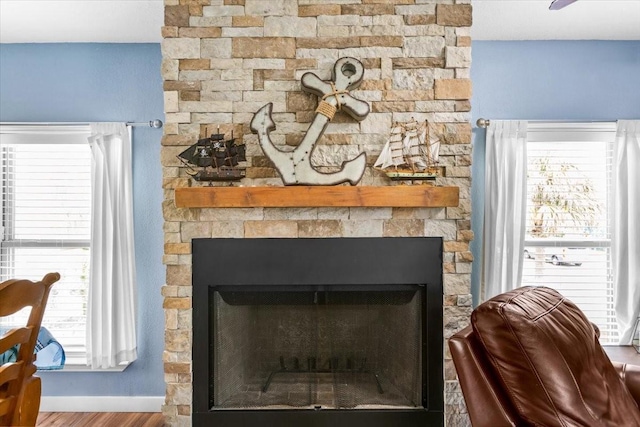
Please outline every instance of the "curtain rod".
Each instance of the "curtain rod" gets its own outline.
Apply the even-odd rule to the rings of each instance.
[[[615,123],[617,120],[527,120],[528,122],[533,123]],[[487,128],[490,124],[491,121],[488,119],[480,118],[476,121],[476,125],[481,128]]]
[[[0,124],[9,125],[34,125],[38,126],[40,125],[44,126],[69,125],[90,125],[90,122],[2,122]],[[162,128],[163,123],[160,119],[157,119],[146,122],[124,122],[128,126],[147,126],[153,128]]]

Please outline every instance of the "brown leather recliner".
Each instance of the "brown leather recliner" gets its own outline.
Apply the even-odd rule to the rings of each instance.
[[[611,362],[598,341],[599,332],[576,306],[553,289],[542,287],[522,287],[495,297],[478,306],[472,314],[471,325],[450,338],[449,345],[471,421],[474,427],[529,426],[640,427],[640,367]]]

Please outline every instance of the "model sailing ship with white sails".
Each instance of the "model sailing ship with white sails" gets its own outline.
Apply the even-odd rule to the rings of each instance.
[[[434,180],[440,173],[442,168],[438,167],[440,140],[434,132],[430,132],[430,127],[427,121],[420,125],[413,119],[408,122],[397,122],[393,124],[390,135],[380,155],[374,164],[374,168],[381,170],[392,180]]]

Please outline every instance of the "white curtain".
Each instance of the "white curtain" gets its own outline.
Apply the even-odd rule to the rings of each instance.
[[[621,346],[631,344],[633,330],[636,320],[640,314],[640,155],[640,121],[620,120],[617,124],[617,129],[613,152],[613,200],[612,257],[616,315],[618,322]]]
[[[90,288],[88,298],[87,323],[87,353],[88,363],[94,369],[114,367],[123,362],[132,362],[137,358],[136,337],[136,296],[133,228],[131,139],[125,123],[91,123],[91,134],[89,138],[92,154],[92,222],[90,273]]]
[[[484,300],[519,286],[522,275],[525,230],[527,155],[526,147],[527,121],[504,121],[492,120],[487,128],[486,147],[484,235],[483,268]]]

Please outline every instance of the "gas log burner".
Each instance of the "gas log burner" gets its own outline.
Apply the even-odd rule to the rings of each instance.
[[[358,426],[443,426],[442,238],[409,238],[243,239],[193,239],[193,426],[271,427]]]

